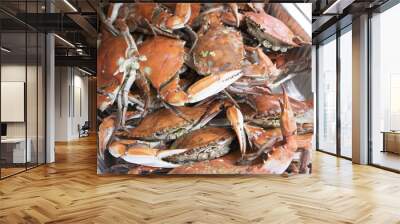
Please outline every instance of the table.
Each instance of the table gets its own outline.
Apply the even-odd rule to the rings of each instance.
[[[400,131],[384,131],[380,133],[384,134],[383,135],[383,151],[381,152],[390,152],[398,154],[400,154]]]

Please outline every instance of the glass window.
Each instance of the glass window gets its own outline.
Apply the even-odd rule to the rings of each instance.
[[[340,150],[342,156],[350,158],[352,157],[352,34],[351,27],[348,27],[340,37],[340,123],[340,132],[341,136],[340,139],[341,145]]]
[[[336,38],[332,36],[331,40],[319,46],[318,51],[318,103],[317,101],[318,109],[318,149],[328,152],[332,153],[336,153],[336,105]]]
[[[26,65],[26,33],[16,33],[12,32],[8,33],[1,33],[1,46],[9,51],[2,50],[1,63],[1,122],[3,130],[1,144],[1,157],[2,164],[1,168],[2,178],[26,170],[26,162],[31,162],[31,150],[30,145],[26,140],[26,128],[25,107],[27,66]]]
[[[6,177],[36,166],[45,162],[45,77],[44,73],[45,55],[45,35],[34,28],[6,14],[0,12],[0,43],[1,51],[0,64],[1,120],[0,168],[0,178]],[[12,12],[21,16],[26,15],[25,12],[32,13],[42,12],[44,1],[36,1],[32,2],[22,1],[0,1],[0,7],[6,7]]]
[[[393,169],[400,170],[400,108],[398,96],[400,95],[400,64],[398,58],[398,52],[400,52],[400,46],[392,43],[400,40],[400,32],[392,27],[398,27],[398,21],[400,21],[400,5],[397,5],[384,12],[373,16],[371,20],[372,30],[372,46],[371,51],[372,62],[371,85],[371,117],[372,163],[378,165]]]

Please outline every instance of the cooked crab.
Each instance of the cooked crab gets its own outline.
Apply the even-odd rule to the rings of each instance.
[[[261,48],[255,48],[243,45],[243,39],[240,32],[233,28],[224,26],[218,13],[209,13],[202,19],[206,21],[198,33],[198,42],[193,51],[193,62],[194,68],[200,75],[208,75],[224,71],[229,71],[241,69],[243,72],[243,76],[231,85],[227,87],[227,91],[234,93],[245,94],[257,92],[253,87],[261,85],[265,86],[274,81],[281,73],[281,72],[265,54]]]
[[[110,32],[104,29],[102,31],[103,35],[98,49],[97,64],[97,71],[99,72],[97,81],[98,91],[97,100],[98,108],[103,111],[112,105],[118,97],[119,119],[119,125],[124,126],[125,124],[125,119],[129,103],[129,91],[136,78],[137,71],[139,68],[139,61],[142,61],[146,59],[139,56],[136,44],[130,32],[125,19],[116,19],[116,15],[110,13],[107,18],[117,22],[118,34],[117,36],[112,35]]]
[[[280,126],[279,120],[281,115],[280,100],[285,96],[282,94],[265,94],[261,95],[251,95],[245,98],[248,105],[244,104],[240,104],[245,121],[252,123],[265,128],[278,127]],[[292,98],[288,97],[290,103],[295,117],[297,122],[301,124],[304,123],[313,123],[312,116],[313,106],[311,101],[299,101]]]
[[[111,155],[117,158],[121,158],[130,163],[138,164],[151,167],[172,168],[185,164],[212,159],[214,159],[227,154],[230,150],[229,146],[235,136],[233,132],[225,128],[209,127],[194,131],[178,139],[172,144],[171,149],[158,149],[159,143],[149,142],[134,140],[121,140],[112,142],[109,147],[109,151]]]
[[[291,163],[295,156],[296,151],[298,148],[297,142],[296,125],[290,103],[286,94],[284,94],[283,101],[281,105],[282,110],[281,115],[281,138],[274,139],[271,143],[269,147],[261,152],[265,153],[267,158],[263,161],[253,164],[245,164],[239,165],[235,162],[242,157],[234,153],[229,153],[228,155],[212,160],[199,162],[189,165],[183,165],[174,169],[168,173],[175,174],[182,174],[189,173],[193,174],[216,173],[226,173],[247,174],[249,173],[254,174],[258,173],[269,174],[280,174],[284,173]],[[279,132],[274,134],[279,135]]]
[[[179,40],[161,36],[157,36],[146,41],[138,47],[141,55],[145,56],[147,60],[140,62],[140,69],[142,74],[144,74],[151,84],[158,92],[161,98],[167,103],[174,106],[182,106],[188,103],[193,103],[198,102],[223,90],[238,79],[242,73],[240,69],[232,70],[224,70],[209,76],[203,78],[194,83],[185,91],[179,86],[179,72],[183,66],[185,53],[184,42]]]
[[[178,3],[174,8],[174,13],[172,13],[165,7],[161,4],[157,3],[113,3],[109,5],[108,16],[106,16],[100,11],[100,16],[107,28],[114,33],[118,33],[118,29],[116,27],[120,21],[124,21],[135,30],[138,26],[149,28],[152,32],[162,34],[170,35],[173,30],[184,28],[191,18],[192,10],[191,3]]]
[[[244,17],[247,27],[249,33],[259,40],[259,41],[264,47],[272,49],[274,51],[280,51],[285,52],[289,49],[294,47],[298,47],[306,43],[298,36],[294,35],[294,33],[280,20],[272,16],[267,14],[264,10],[261,10],[257,12],[245,12]]]
[[[235,132],[238,138],[240,144],[240,148],[245,154],[246,144],[243,122],[243,117],[239,109],[236,108],[233,104],[226,101],[215,101],[208,104],[204,104],[194,107],[181,107],[177,108],[181,114],[181,116],[166,108],[162,109],[148,115],[140,122],[138,126],[129,130],[128,133],[124,132],[120,133],[120,136],[131,138],[147,140],[160,140],[167,141],[176,139],[185,134],[202,127],[218,114],[225,108],[226,110],[226,116]],[[182,118],[183,115],[186,119]]]
[[[250,144],[255,148],[257,152],[249,154],[244,155],[244,160],[248,162],[252,161],[259,157],[262,153],[266,153],[275,143],[283,140],[281,129],[277,128],[264,130],[263,128],[247,124],[245,124],[245,128]],[[299,173],[305,173],[310,162],[311,153],[312,145],[312,133],[307,133],[302,135],[296,135],[296,140],[297,146],[296,155],[299,157],[300,163]]]
[[[230,71],[239,71],[241,70],[244,57],[244,48],[242,36],[238,31],[233,28],[223,26],[218,13],[208,13],[203,19],[205,21],[198,33],[198,41],[193,51],[193,62],[195,70],[202,75],[210,75]]]
[[[266,55],[260,47],[255,48],[247,46],[245,46],[246,53],[246,57],[242,66],[244,75],[238,80],[230,86],[228,88],[229,91],[236,94],[244,95],[251,94],[262,95],[271,91],[267,87],[272,83],[282,74],[282,70],[278,69],[268,56]]]

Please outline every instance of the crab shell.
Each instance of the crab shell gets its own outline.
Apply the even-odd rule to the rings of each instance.
[[[172,144],[171,149],[191,149],[180,154],[173,155],[169,157],[164,158],[166,161],[179,164],[184,164],[188,163],[214,159],[226,155],[230,150],[229,146],[236,135],[229,129],[217,127],[206,127],[192,132],[186,135],[179,138]]]
[[[283,96],[282,94],[262,94],[248,96],[248,102],[240,104],[241,111],[244,116],[244,120],[258,125],[265,128],[275,128],[280,127],[279,119],[281,115],[280,102]],[[308,123],[309,118],[308,117],[309,113],[312,113],[313,106],[311,101],[299,101],[289,97],[289,101],[293,110],[294,115],[298,123]]]
[[[246,132],[250,142],[259,149],[264,147],[268,145],[269,144],[274,143],[282,138],[282,134],[280,128],[277,128],[265,130],[263,128],[246,124],[245,127]],[[271,147],[271,145],[268,146]]]
[[[126,40],[121,36],[117,37],[111,37],[103,40],[99,48],[98,52],[97,71],[99,71],[97,80],[97,84],[99,91],[110,94],[113,93],[115,96],[123,82],[123,71],[119,71],[120,63],[125,60],[126,50],[128,47]],[[97,97],[98,108],[103,111],[106,106],[104,102],[110,101],[108,104],[113,104],[110,100],[107,95],[102,95],[98,94]]]
[[[267,40],[268,44],[262,44],[266,47],[271,48],[276,51],[278,50],[285,51],[285,49],[295,47],[299,47],[298,41],[300,43],[299,37],[295,36],[293,32],[280,20],[264,12],[245,12],[245,19],[248,29],[251,34],[261,41]]]
[[[221,72],[241,69],[243,58],[244,60],[244,47],[241,33],[232,28],[218,25],[210,27],[205,33],[199,34],[199,39],[193,51],[193,60],[196,71],[202,75],[216,74]]]
[[[133,128],[130,132],[129,137],[138,138],[146,140],[173,140],[189,132],[194,125],[200,120],[207,110],[207,106],[200,107],[181,107],[177,108],[183,115],[186,118],[190,118],[190,122],[184,119],[175,113],[175,112],[165,108],[159,110],[146,116],[140,123],[137,127]]]
[[[145,56],[147,60],[140,62],[140,71],[150,80],[153,87],[158,90],[165,84],[169,81],[178,73],[182,66],[184,62],[184,57],[185,53],[184,46],[185,42],[180,40],[175,39],[162,36],[159,35],[144,42],[138,48],[140,55]]]
[[[283,94],[274,94],[272,95],[267,94],[263,95],[249,96],[254,107],[256,108],[257,116],[280,116],[281,114],[280,104],[280,100],[282,100]],[[299,101],[289,97],[289,101],[291,106],[292,106],[294,115],[298,115],[303,114],[308,111],[312,109],[312,105],[311,102],[305,101]]]
[[[130,16],[134,17],[136,21],[140,21],[141,19],[145,19],[149,21],[150,22],[152,21],[153,13],[158,4],[154,3],[137,3],[139,4],[134,4],[134,6],[131,13],[130,12]]]

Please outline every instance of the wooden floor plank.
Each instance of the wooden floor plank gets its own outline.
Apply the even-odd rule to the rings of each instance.
[[[368,166],[353,165],[351,162],[318,152],[314,153],[313,172],[312,176],[300,175],[287,178],[279,176],[201,176],[179,177],[96,176],[96,140],[92,136],[81,140],[68,143],[56,144],[56,163],[40,167],[0,181],[0,223],[211,223],[400,223],[400,175]]]

